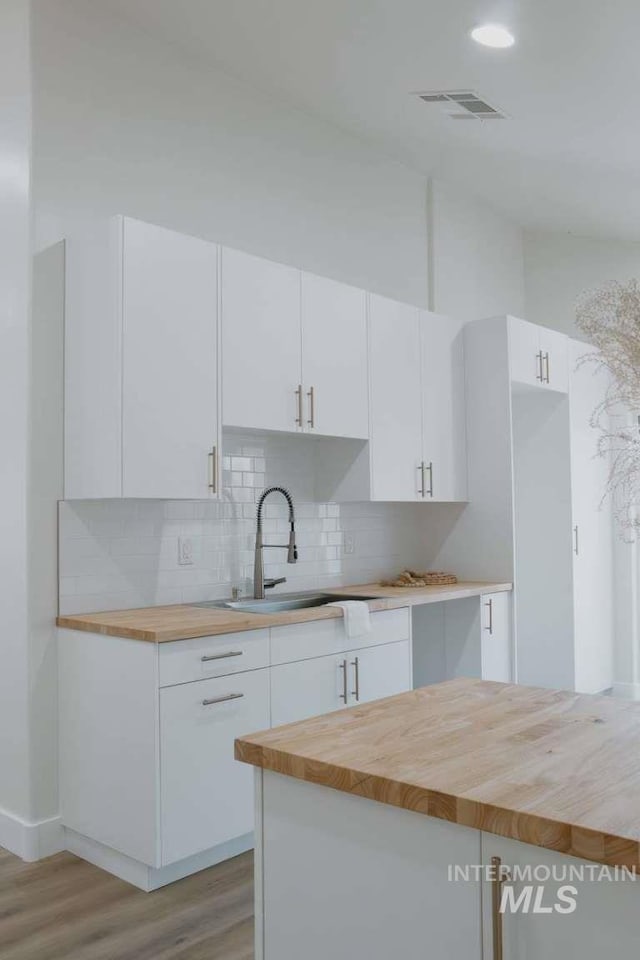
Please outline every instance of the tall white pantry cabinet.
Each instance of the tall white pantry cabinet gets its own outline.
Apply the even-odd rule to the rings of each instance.
[[[469,556],[479,562],[483,543],[490,576],[514,577],[515,678],[521,683],[599,693],[611,687],[613,638],[611,522],[605,493],[606,464],[596,456],[597,434],[589,424],[591,412],[604,397],[606,380],[578,361],[589,348],[553,331],[544,330],[514,317],[500,317],[469,323],[465,330],[467,377],[470,495],[473,508],[473,536],[469,540]]]

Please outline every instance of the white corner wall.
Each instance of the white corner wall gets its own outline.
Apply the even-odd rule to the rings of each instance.
[[[524,316],[524,300],[523,229],[483,203],[463,193],[456,187],[437,179],[432,181],[429,197],[431,288],[431,310],[466,321],[487,317],[508,314]]]

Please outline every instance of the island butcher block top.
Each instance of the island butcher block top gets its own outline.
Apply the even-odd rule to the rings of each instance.
[[[230,609],[189,605],[185,604],[72,615],[58,616],[56,623],[60,627],[94,633],[153,642],[164,642],[206,636],[211,636],[316,620],[342,617],[342,611],[336,607],[323,606],[272,613],[249,613]],[[512,583],[493,583],[476,581],[416,588],[383,587],[379,584],[367,584],[326,590],[332,600],[339,601],[341,596],[375,598],[368,601],[371,611],[392,609],[419,604],[433,603],[512,590]],[[273,600],[279,596],[273,593]]]
[[[245,737],[236,741],[236,758],[264,769],[603,864],[640,867],[640,704],[611,698],[470,679],[458,679]]]

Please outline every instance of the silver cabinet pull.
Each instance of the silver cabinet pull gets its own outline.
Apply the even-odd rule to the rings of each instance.
[[[217,446],[213,446],[208,455],[210,472],[209,479],[209,488],[213,493],[217,493],[217,474],[218,470],[217,453]]]
[[[578,525],[574,525],[574,552],[577,557],[579,554],[579,530]]]
[[[233,693],[214,698],[206,699],[202,701],[202,706],[207,706],[225,702],[245,697],[244,696],[244,693]]]
[[[343,692],[339,695],[346,705],[348,701],[348,690],[347,667],[347,661],[345,658],[339,665],[339,669],[343,671],[342,684]]]
[[[418,471],[420,472],[421,478],[419,490],[419,494],[423,499],[425,496],[425,464],[423,460],[418,467]]]
[[[307,421],[308,425],[312,428],[316,427],[315,426],[315,397],[314,388],[312,385],[307,393],[307,397],[309,398],[309,409],[310,415]]]
[[[359,658],[357,655],[351,663],[351,664],[355,669],[355,688],[352,692],[355,697],[356,701],[360,701],[359,674]]]
[[[547,351],[544,356],[546,370],[546,374],[545,381],[548,385],[550,382],[550,366],[549,355]]]
[[[538,351],[540,352],[536,355],[537,367],[538,371],[536,375],[536,380],[539,380],[540,382],[544,382],[543,363],[543,356],[542,351]]]
[[[295,420],[296,424],[301,427],[303,426],[303,388],[301,384],[299,384],[295,392],[295,395],[297,399],[297,416]]]
[[[227,652],[219,653],[217,654],[205,655],[201,657],[201,662],[206,662],[224,659],[243,655],[243,651],[231,651]]]
[[[485,628],[490,635],[494,634],[493,633],[493,612],[492,599],[489,599],[488,602],[485,602],[485,607],[487,607],[489,612],[488,624]]]
[[[503,960],[503,928],[501,908],[502,890],[505,880],[510,880],[509,875],[507,870],[502,868],[502,864],[501,857],[491,857],[492,913],[493,951],[493,960]]]
[[[433,478],[433,463],[429,462],[427,469],[429,474],[429,487],[426,492],[429,497],[433,498],[434,493]]]

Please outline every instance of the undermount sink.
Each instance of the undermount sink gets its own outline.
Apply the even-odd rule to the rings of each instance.
[[[192,605],[199,607],[231,609],[239,612],[254,613],[271,613],[283,611],[311,608],[347,600],[370,600],[376,598],[341,594],[337,595],[323,593],[310,593],[306,594],[282,595],[276,598],[256,599],[251,598],[234,601],[212,601],[196,603]]]

